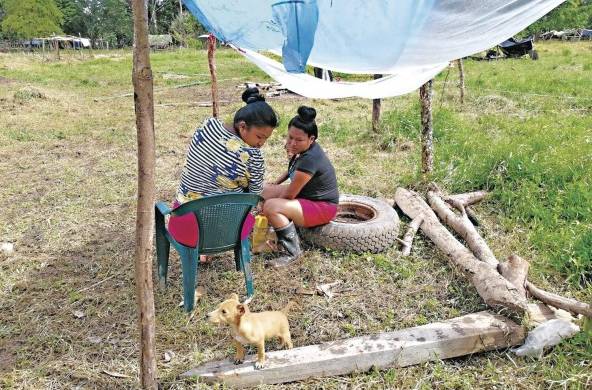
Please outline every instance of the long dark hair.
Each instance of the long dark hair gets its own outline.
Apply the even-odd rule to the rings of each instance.
[[[293,126],[305,132],[309,137],[314,136],[316,141],[318,138],[318,130],[317,125],[315,121],[316,115],[316,111],[314,108],[306,106],[300,106],[298,109],[298,114],[291,119],[289,123],[288,128]]]
[[[242,99],[246,104],[235,113],[233,123],[235,128],[240,121],[244,121],[247,126],[269,126],[273,128],[277,127],[279,120],[277,114],[269,104],[265,102],[265,98],[260,94],[258,89],[253,87],[245,90],[242,95]]]

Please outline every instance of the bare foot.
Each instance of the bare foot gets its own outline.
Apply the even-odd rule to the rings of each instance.
[[[206,264],[210,263],[211,260],[210,256],[204,255],[200,255],[200,260],[199,258],[200,264]]]

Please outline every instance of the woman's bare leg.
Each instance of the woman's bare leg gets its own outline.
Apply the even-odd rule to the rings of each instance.
[[[275,228],[281,228],[287,226],[292,220],[296,226],[303,226],[304,224],[303,210],[298,200],[291,200],[279,198],[274,198],[265,201],[263,208],[263,213],[268,219],[270,224]]]

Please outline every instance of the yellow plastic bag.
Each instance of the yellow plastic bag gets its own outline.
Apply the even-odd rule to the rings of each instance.
[[[273,229],[269,224],[267,218],[262,215],[257,215],[255,218],[255,224],[251,236],[251,240],[252,252],[255,253],[270,252],[275,251],[277,238]]]

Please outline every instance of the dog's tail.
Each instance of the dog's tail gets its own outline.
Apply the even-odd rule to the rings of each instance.
[[[298,304],[294,301],[289,301],[283,309],[281,309],[281,312],[287,315],[290,310],[292,307],[297,305]]]

